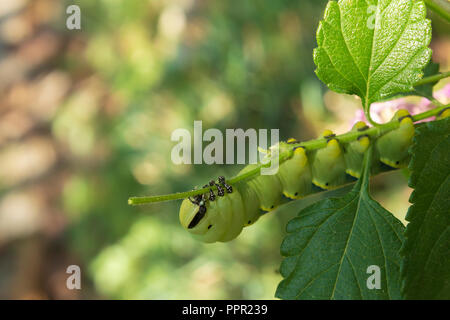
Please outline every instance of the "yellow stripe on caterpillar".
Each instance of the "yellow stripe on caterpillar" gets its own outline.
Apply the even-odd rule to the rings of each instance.
[[[363,131],[368,129],[369,128],[366,123],[362,121],[359,121],[355,123],[352,130],[355,131],[355,130],[358,131]]]
[[[287,198],[289,199],[296,200],[303,198],[303,196],[299,195],[290,194],[290,193],[283,191],[283,195]]]
[[[450,107],[448,108],[446,108],[441,111],[436,117],[437,120],[440,120],[445,118],[450,117]]]
[[[313,178],[312,183],[317,186],[321,188],[321,189],[328,190],[332,188],[329,184],[330,183],[323,183],[319,181],[318,180]]]
[[[366,135],[362,135],[364,136],[360,136],[356,141],[356,144],[358,147],[357,151],[361,153],[363,153],[367,150],[370,145],[370,138]]]
[[[355,171],[351,169],[346,169],[346,173],[355,178],[359,179],[361,175],[360,172]]]
[[[306,155],[305,149],[303,147],[299,147],[294,150],[294,155]]]
[[[275,210],[278,206],[277,204],[276,206],[274,205],[272,206],[269,208],[270,207],[261,206],[260,209],[266,212],[269,212]]]

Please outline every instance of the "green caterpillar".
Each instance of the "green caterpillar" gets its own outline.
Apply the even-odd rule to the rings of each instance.
[[[327,130],[321,135],[328,140],[325,148],[309,151],[302,147],[296,147],[289,159],[280,164],[278,173],[274,175],[260,175],[246,181],[237,183],[232,186],[228,185],[223,177],[219,177],[219,183],[212,181],[208,184],[218,189],[214,192],[211,188],[208,193],[185,199],[181,205],[179,215],[181,225],[197,239],[207,243],[219,241],[224,242],[232,240],[240,234],[243,228],[256,222],[263,213],[274,209],[284,202],[283,198],[294,199],[299,199],[313,193],[317,187],[324,189],[332,189],[361,176],[363,157],[371,143],[375,143],[373,165],[371,169],[373,174],[380,172],[385,165],[394,168],[401,168],[407,166],[409,159],[408,149],[411,145],[414,134],[414,125],[411,115],[405,110],[399,110],[393,118],[399,121],[398,128],[383,135],[373,141],[363,132],[369,128],[364,122],[357,122],[351,131],[361,132],[357,140],[342,145],[331,131]],[[291,145],[298,142],[293,139],[279,143],[280,153],[295,148]],[[259,165],[254,164],[245,167],[240,174],[250,171]]]

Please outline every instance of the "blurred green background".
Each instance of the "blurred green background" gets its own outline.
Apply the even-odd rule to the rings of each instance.
[[[316,29],[327,1],[309,0],[236,1],[154,0],[87,0],[71,1],[49,0],[1,0],[0,5],[0,298],[41,299],[272,299],[280,277],[278,270],[281,259],[279,252],[286,222],[296,214],[305,201],[293,202],[264,217],[254,226],[245,230],[239,238],[229,243],[203,244],[195,241],[178,224],[178,202],[156,204],[151,206],[128,207],[128,196],[162,194],[188,190],[220,175],[232,176],[241,168],[228,165],[174,165],[170,158],[172,146],[171,133],[180,127],[193,131],[193,120],[203,120],[203,129],[250,128],[280,129],[280,138],[311,139],[328,127],[340,134],[348,130],[360,104],[355,98],[329,92],[315,76],[312,58]],[[373,179],[374,197],[401,219],[406,213],[410,191],[401,171]],[[449,26],[437,18],[434,23],[433,57],[447,71],[450,64]],[[82,272],[82,290],[67,290],[65,269],[72,264],[80,265]],[[66,10],[70,4],[80,5],[82,17],[82,30],[66,30]]]

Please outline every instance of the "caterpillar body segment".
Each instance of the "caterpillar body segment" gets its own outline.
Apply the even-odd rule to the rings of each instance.
[[[352,131],[360,133],[357,139],[347,143],[341,143],[335,135],[329,130],[325,131],[322,136],[328,141],[324,148],[310,151],[302,147],[295,147],[298,141],[291,139],[286,142],[282,142],[266,150],[267,156],[271,156],[273,148],[279,148],[281,154],[285,150],[292,151],[290,158],[281,163],[276,174],[272,175],[258,175],[245,181],[237,182],[231,186],[227,184],[223,177],[219,177],[218,182],[211,181],[209,186],[216,186],[217,190],[210,189],[207,193],[183,200],[180,209],[180,221],[183,227],[191,233],[197,239],[207,243],[219,241],[224,242],[229,241],[237,237],[245,227],[251,225],[257,221],[265,211],[270,211],[290,199],[297,199],[314,192],[317,187],[324,189],[334,188],[360,177],[362,169],[364,155],[371,143],[375,143],[371,169],[372,174],[378,173],[389,168],[398,168],[405,167],[409,160],[408,149],[412,143],[414,132],[414,126],[410,114],[405,110],[399,110],[393,118],[400,122],[397,128],[379,137],[370,137],[365,132],[368,128],[364,122],[358,122],[353,126]],[[256,168],[258,164],[253,164],[245,167],[239,174],[248,172]],[[445,117],[450,115],[444,112],[440,115]]]
[[[359,136],[358,139],[348,144],[344,152],[344,157],[346,165],[346,173],[355,178],[360,178],[362,170],[362,166],[364,155],[370,145],[370,139],[368,135],[362,134],[364,135]],[[353,126],[352,131],[357,131],[362,132],[368,129],[367,125],[364,122],[360,121]]]
[[[414,124],[410,115],[407,110],[398,110],[394,117],[400,122],[399,128],[396,129],[378,138],[376,142],[376,150],[379,155],[379,158],[382,163],[394,168],[401,168],[406,167],[409,161],[409,157],[408,150],[411,145],[414,134]]]
[[[260,203],[258,195],[254,189],[246,186],[245,183],[239,183],[235,186],[235,190],[240,193],[242,200],[244,208],[244,227],[251,225],[257,221],[261,215]]]
[[[282,201],[282,192],[283,190],[282,183],[278,177],[278,174],[274,175],[260,175],[252,179],[247,182],[248,186],[254,190],[259,200],[259,207],[264,211],[270,211],[276,208]],[[254,164],[253,165],[249,165],[243,169],[239,174],[244,173],[252,170],[259,165]]]
[[[346,180],[346,167],[343,150],[340,144],[331,131],[327,130],[323,133],[323,137],[329,139],[325,148],[317,150],[311,154],[312,178],[312,183],[323,189],[329,189],[344,184]]]
[[[224,204],[225,208],[222,210],[229,210],[232,222],[231,223],[228,231],[223,236],[221,241],[229,241],[237,237],[241,232],[244,226],[245,221],[244,208],[244,204],[241,196],[239,192],[233,192],[226,197],[223,198],[229,198],[229,204]],[[220,207],[215,210],[219,211]]]
[[[280,165],[278,175],[283,187],[283,195],[289,199],[299,199],[311,193],[312,193],[312,184],[311,186],[312,176],[311,169],[308,160],[305,149],[301,147],[299,147],[294,150],[292,158]]]

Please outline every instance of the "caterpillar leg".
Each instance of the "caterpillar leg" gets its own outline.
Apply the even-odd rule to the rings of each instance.
[[[216,197],[216,196],[211,188],[209,190],[209,200],[211,201],[215,201]],[[214,186],[214,182],[212,180],[209,184],[209,186]],[[203,188],[209,187],[208,186],[208,185],[204,185]]]
[[[225,177],[221,176],[219,176],[218,179],[219,183],[226,189],[228,193],[232,193],[233,191],[233,190],[232,186],[228,185],[225,181]]]
[[[216,186],[217,188],[217,194],[219,197],[223,197],[225,194],[225,192],[221,185],[217,184],[214,180],[211,180],[209,183],[209,184],[211,187]],[[211,193],[211,188],[210,191]]]

